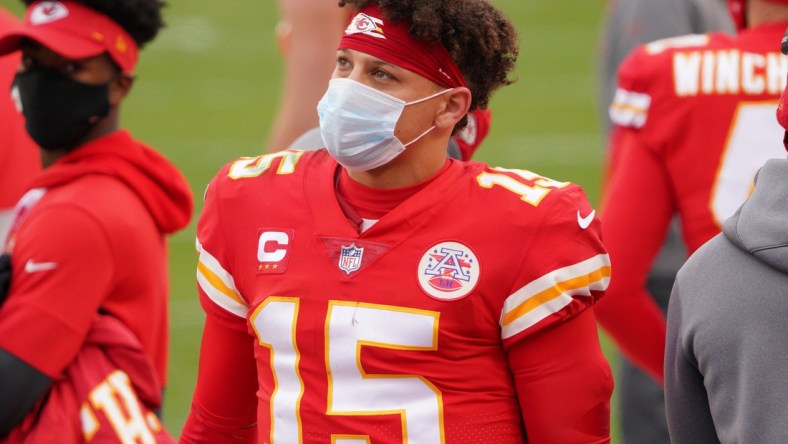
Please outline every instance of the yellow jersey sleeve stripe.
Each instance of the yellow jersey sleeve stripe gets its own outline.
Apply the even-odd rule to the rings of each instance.
[[[584,261],[549,273],[531,282],[507,298],[501,318],[502,334],[504,338],[510,337],[524,330],[550,315],[557,312],[570,303],[575,296],[590,296],[592,290],[604,291],[608,285],[611,273],[609,257],[605,254],[596,256]]]
[[[248,310],[248,306],[237,290],[232,275],[221,266],[218,260],[214,257],[206,250],[202,246],[198,240],[197,249],[200,253],[196,274],[198,285],[211,300],[220,307],[229,312],[237,316],[245,318]]]
[[[568,294],[575,290],[582,291],[587,288],[593,283],[610,276],[610,267],[603,267],[586,276],[579,277],[558,283],[550,288],[535,295],[510,311],[505,314],[503,325],[507,325],[517,318],[530,312],[540,305],[554,299],[563,294]]]
[[[651,104],[651,96],[645,93],[640,93],[628,91],[619,87],[608,111],[611,120],[614,124],[626,127],[639,128],[643,127],[647,120],[649,111]]]
[[[209,284],[215,289],[225,296],[240,304],[245,304],[245,303],[234,290],[225,285],[219,277],[214,273],[203,263],[199,261],[198,266],[198,271],[207,282]]]

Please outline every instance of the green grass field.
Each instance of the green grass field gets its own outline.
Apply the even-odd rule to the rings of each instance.
[[[238,156],[262,153],[278,102],[281,67],[274,39],[274,28],[278,18],[275,1],[227,0],[168,0],[170,7],[165,11],[169,26],[142,53],[136,86],[123,108],[123,124],[140,139],[158,148],[178,165],[189,179],[201,209],[200,195],[210,178],[223,164]],[[476,158],[498,166],[528,169],[558,180],[567,180],[583,185],[593,203],[598,202],[603,150],[595,104],[595,69],[598,28],[604,2],[583,0],[492,0],[510,16],[520,32],[521,52],[516,74],[518,82],[504,89],[491,103],[494,115],[492,131]],[[174,435],[179,435],[187,414],[196,374],[203,315],[196,296],[194,237],[196,217],[189,227],[171,238],[171,363],[164,412],[165,424]],[[0,4],[21,15],[21,1],[0,0]],[[607,355],[615,355],[605,340]],[[613,443],[619,442],[615,425]]]

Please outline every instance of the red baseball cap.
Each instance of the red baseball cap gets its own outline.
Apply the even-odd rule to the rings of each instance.
[[[8,29],[12,29],[18,26],[19,22],[17,18],[9,12],[8,12],[0,6],[0,32],[7,31]]]
[[[64,0],[60,1],[37,1],[29,6],[26,13],[24,24],[0,35],[0,56],[18,50],[24,38],[30,39],[67,58],[74,59],[83,59],[99,55],[106,52],[115,63],[126,73],[133,73],[138,57],[138,46],[131,36],[117,23],[105,15],[75,1]]]

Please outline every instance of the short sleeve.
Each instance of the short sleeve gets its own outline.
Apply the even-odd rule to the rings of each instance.
[[[99,222],[79,208],[66,205],[60,205],[46,209],[27,220],[18,233],[12,256],[13,278],[8,298],[0,311],[0,346],[50,377],[56,378],[77,354],[112,282],[114,260],[109,241]]]
[[[561,193],[546,209],[544,218],[525,254],[525,258],[520,268],[516,287],[512,294],[506,298],[501,318],[502,336],[506,347],[522,338],[546,327],[573,317],[594,304],[603,294],[609,283],[611,272],[610,261],[601,239],[600,224],[583,191],[578,186],[571,186],[564,190],[555,190]]]

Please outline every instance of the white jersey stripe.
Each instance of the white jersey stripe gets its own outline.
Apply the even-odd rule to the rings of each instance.
[[[197,269],[197,280],[200,287],[210,299],[220,307],[237,316],[245,318],[248,310],[248,306],[236,289],[232,275],[224,269],[214,257],[203,248],[201,244],[197,241],[197,249],[200,254]]]
[[[647,120],[649,110],[651,103],[651,96],[644,93],[637,93],[618,88],[613,101],[609,108],[609,116],[612,122],[618,125],[627,127],[640,128],[644,126]]]
[[[607,288],[610,277],[610,261],[607,254],[600,254],[579,263],[553,271],[531,282],[507,298],[501,318],[502,336],[505,339],[525,330],[550,315],[559,311],[571,302],[574,296],[591,296],[591,290],[603,291]]]

